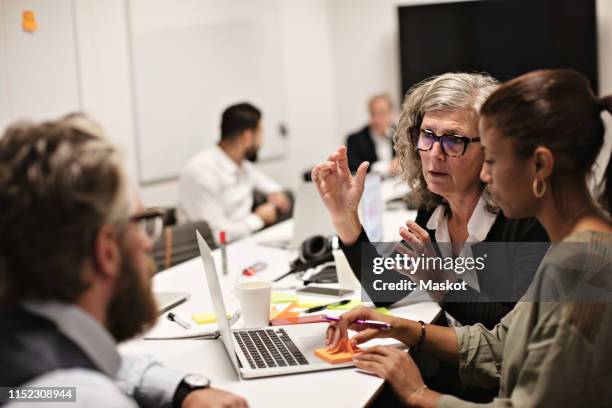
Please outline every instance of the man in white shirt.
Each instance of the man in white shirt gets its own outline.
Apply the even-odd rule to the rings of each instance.
[[[150,255],[154,239],[160,235],[163,227],[163,214],[159,211],[144,211],[135,188],[123,171],[118,153],[104,138],[72,123],[59,121],[9,128],[0,141],[0,333],[0,385],[13,390],[13,398],[6,402],[19,406],[31,406],[31,400],[18,398],[20,387],[40,387],[43,391],[55,387],[69,387],[54,400],[62,406],[81,407],[134,407],[138,406],[186,408],[199,406],[244,408],[248,404],[240,397],[211,387],[209,379],[201,375],[184,373],[164,367],[150,357],[118,353],[116,344],[138,335],[153,324],[157,317],[157,309],[151,289],[152,262]]]
[[[368,170],[379,174],[385,177],[394,175],[398,169],[397,163],[394,159],[393,138],[393,105],[391,100],[387,94],[380,94],[372,97],[368,102],[369,124],[359,131],[348,136],[347,141],[347,152],[349,169],[354,173],[362,162],[367,161],[370,163]]]
[[[241,103],[227,108],[223,113],[221,123],[221,138],[218,144],[199,153],[190,159],[180,175],[178,190],[178,216],[180,222],[206,220],[213,231],[215,239],[219,240],[219,233],[224,230],[229,241],[241,238],[277,221],[277,217],[288,212],[291,206],[289,198],[283,193],[280,185],[259,170],[252,164],[256,159],[262,139],[261,112],[251,104]],[[267,201],[253,209],[254,191],[266,194]]]

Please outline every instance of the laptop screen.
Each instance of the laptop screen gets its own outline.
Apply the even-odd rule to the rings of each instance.
[[[294,224],[293,227],[293,234],[291,242],[291,248],[299,248],[303,241],[317,235],[330,236],[335,234],[335,230],[330,217],[314,184],[315,183],[303,183],[298,188],[296,194],[295,209],[293,215]]]
[[[371,241],[381,241],[383,238],[383,216],[384,206],[382,190],[382,181],[380,175],[373,173],[369,173],[366,178],[364,188],[359,207],[360,215],[364,229]]]
[[[238,373],[238,364],[236,354],[234,348],[229,325],[221,288],[218,278],[214,261],[211,250],[199,232],[200,231],[196,231],[197,238],[209,290],[214,312],[217,318],[217,322],[220,334],[226,350],[235,368]]]

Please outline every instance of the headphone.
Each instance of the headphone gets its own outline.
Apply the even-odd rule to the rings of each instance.
[[[309,238],[304,241],[300,246],[299,255],[298,259],[303,263],[307,263],[318,259],[329,253],[331,253],[332,249],[332,240],[328,238],[321,235],[317,235]]]
[[[333,256],[332,252],[333,246],[331,237],[326,237],[321,235],[317,235],[306,239],[300,246],[298,256],[290,265],[291,269],[295,271],[303,271],[323,263],[333,260]]]

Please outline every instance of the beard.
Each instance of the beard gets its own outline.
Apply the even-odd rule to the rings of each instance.
[[[157,318],[157,305],[151,287],[151,278],[155,270],[155,264],[150,257],[149,274],[143,275],[129,255],[125,246],[122,250],[122,258],[123,262],[116,286],[115,294],[109,305],[107,315],[109,331],[118,343],[124,341],[144,332],[153,326]]]
[[[254,163],[258,160],[258,157],[259,147],[254,144],[247,151],[245,155],[246,160],[247,160]]]

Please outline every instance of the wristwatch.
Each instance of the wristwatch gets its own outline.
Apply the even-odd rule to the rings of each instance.
[[[180,408],[184,400],[190,392],[200,389],[205,389],[209,388],[211,383],[210,379],[204,376],[197,374],[187,374],[182,380],[179,384],[175,392],[173,399],[173,406],[176,408]]]

